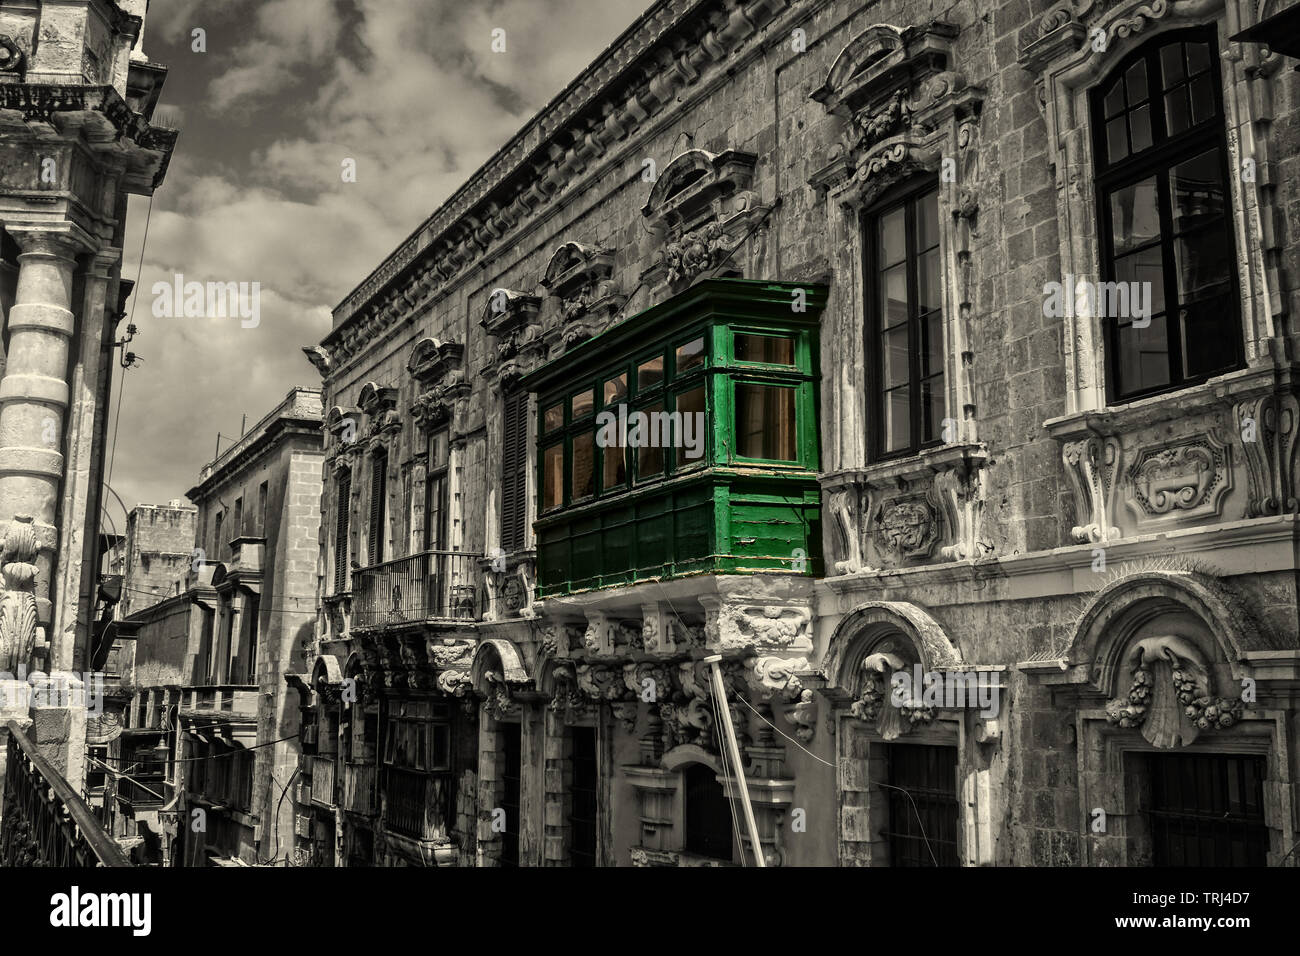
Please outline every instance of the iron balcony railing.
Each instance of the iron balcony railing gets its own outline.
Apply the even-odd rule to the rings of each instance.
[[[353,595],[352,626],[361,628],[434,619],[477,621],[483,617],[485,595],[479,563],[481,555],[467,552],[425,551],[353,571],[352,577]]]
[[[5,866],[126,867],[131,865],[125,853],[108,835],[90,809],[59,772],[44,759],[15,721],[7,723],[9,737],[0,834],[0,864]]]

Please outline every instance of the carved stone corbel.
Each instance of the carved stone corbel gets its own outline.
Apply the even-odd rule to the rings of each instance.
[[[0,570],[3,574],[5,591],[0,598],[0,670],[12,675],[31,664],[38,637],[38,612],[35,594],[35,584],[38,568],[35,562],[39,549],[39,542],[34,529],[34,518],[28,515],[17,515],[12,519],[4,537],[0,557]]]
[[[1118,538],[1121,532],[1115,525],[1117,493],[1121,455],[1120,442],[1112,437],[1091,436],[1084,439],[1064,443],[1062,454],[1066,472],[1070,480],[1074,496],[1076,516],[1080,523],[1072,528],[1072,537],[1079,543],[1101,543]]]
[[[984,499],[982,477],[982,470],[977,468],[959,469],[954,468],[937,474],[934,479],[934,490],[945,515],[945,523],[952,543],[940,548],[940,555],[949,560],[973,560],[992,548],[978,540]]]
[[[1260,397],[1235,404],[1235,414],[1238,425],[1238,433],[1249,473],[1249,495],[1246,512],[1247,518],[1295,512],[1299,506],[1295,489],[1295,460],[1297,444],[1297,418],[1300,414],[1296,396],[1288,393]]]

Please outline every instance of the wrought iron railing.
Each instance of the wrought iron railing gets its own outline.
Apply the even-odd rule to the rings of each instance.
[[[485,594],[479,562],[481,555],[466,552],[426,551],[352,571],[353,595],[352,626],[362,628],[403,622],[436,619],[475,621],[483,617]]]
[[[108,835],[90,809],[59,772],[44,759],[16,722],[10,721],[7,726],[9,737],[0,834],[0,866],[126,867],[131,865],[125,853]]]

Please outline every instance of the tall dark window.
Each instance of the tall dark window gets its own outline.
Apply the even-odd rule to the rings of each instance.
[[[234,505],[232,534],[234,538],[240,538],[243,534],[243,497],[236,499]]]
[[[946,398],[943,331],[942,278],[937,187],[931,186],[889,199],[868,216],[865,229],[869,263],[866,294],[870,332],[868,343],[873,382],[873,447],[875,458],[912,453],[941,440]]]
[[[219,511],[214,518],[214,554],[217,560],[220,560],[224,552],[224,542],[222,538],[222,529],[224,514]]]
[[[268,498],[269,482],[264,481],[259,485],[258,498],[258,536],[266,537],[266,513]]]
[[[336,511],[335,568],[335,593],[347,592],[349,585],[349,524],[351,493],[351,473],[349,469],[339,473],[337,478]]]
[[[958,804],[956,790],[957,751],[955,747],[892,744],[887,747],[889,786],[885,791],[889,809],[887,836],[891,865],[897,867],[959,866],[958,845]]]
[[[502,807],[505,812],[505,831],[502,835],[501,865],[515,867],[519,865],[520,797],[520,783],[522,767],[522,752],[521,725],[516,723],[501,723],[500,730],[503,754],[502,779],[503,790]]]
[[[448,434],[445,429],[432,434],[429,441],[428,468],[425,487],[424,538],[426,550],[449,550],[448,535]]]
[[[527,472],[529,465],[527,442],[528,408],[528,393],[521,390],[511,390],[504,397],[502,475],[502,518],[501,547],[505,552],[522,551],[526,542],[527,504]]]
[[[685,795],[685,851],[702,856],[729,861],[733,859],[733,820],[731,807],[715,772],[704,764],[691,764],[684,771]]]
[[[1229,219],[1226,138],[1214,27],[1168,33],[1136,50],[1091,94],[1103,282],[1120,284],[1094,292],[1093,314],[1101,316],[1106,329],[1109,400],[1122,400],[1192,384],[1241,365],[1242,337],[1233,270],[1234,248]],[[1134,290],[1141,296],[1139,308],[1133,305]]]
[[[570,831],[570,862],[573,867],[595,867],[598,801],[597,750],[595,729],[590,727],[572,727],[569,731],[571,740]]]
[[[372,460],[372,476],[369,533],[369,564],[374,565],[381,563],[384,559],[383,549],[384,543],[384,524],[386,519],[388,455],[384,450],[374,456]]]

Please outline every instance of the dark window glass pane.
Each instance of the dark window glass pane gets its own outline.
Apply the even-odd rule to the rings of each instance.
[[[1132,64],[1125,73],[1127,105],[1131,108],[1148,100],[1148,92],[1146,62],[1143,58]]]
[[[626,480],[626,451],[623,446],[611,445],[602,448],[602,489],[607,490],[616,488],[624,484]]]
[[[1137,183],[1118,189],[1110,195],[1112,226],[1112,236],[1115,254],[1120,254],[1158,238],[1160,234],[1159,214],[1155,177],[1150,177]]]
[[[562,503],[563,473],[563,454],[562,445],[556,444],[545,449],[543,456],[543,474],[542,478],[543,492],[543,502],[542,507],[544,511],[559,507]]]
[[[595,389],[588,389],[571,396],[571,420],[576,420],[593,412],[595,403]]]
[[[1108,162],[1114,163],[1128,156],[1127,129],[1126,118],[1122,115],[1106,122],[1107,158]]]
[[[1235,366],[1238,349],[1238,327],[1225,297],[1207,299],[1182,308],[1183,361],[1187,378],[1203,376]]]
[[[941,313],[933,313],[920,324],[922,338],[921,349],[922,367],[921,372],[924,377],[943,371],[944,367],[943,334],[943,318]]]
[[[1209,74],[1204,74],[1192,80],[1190,88],[1193,122],[1199,124],[1213,117],[1217,112],[1212,79]]]
[[[691,764],[684,770],[685,796],[685,822],[684,849],[689,853],[716,859],[729,860],[733,859],[733,810],[715,772],[701,764]]]
[[[1190,42],[1185,44],[1189,74],[1193,75],[1207,71],[1210,66],[1210,54],[1208,44],[1201,42]]]
[[[942,308],[941,270],[940,265],[940,250],[936,248],[921,255],[918,262],[918,310],[921,314]]]
[[[707,437],[707,419],[705,413],[705,390],[703,386],[679,393],[676,397],[675,408],[681,417],[681,432],[675,440],[677,466],[689,465],[699,461],[704,457]]]
[[[1131,324],[1123,323],[1119,325],[1117,365],[1120,371],[1120,390],[1122,394],[1128,394],[1170,384],[1166,319],[1164,315],[1154,316],[1146,328],[1134,328]]]
[[[1183,59],[1183,45],[1175,42],[1164,46],[1160,52],[1163,88],[1167,90],[1184,78]]]
[[[1180,133],[1191,127],[1191,115],[1188,97],[1188,90],[1186,86],[1179,86],[1165,94],[1166,122],[1168,134],[1172,136]]]
[[[705,364],[704,349],[704,341],[702,337],[693,340],[677,348],[675,357],[676,363],[676,374],[680,375],[695,368],[701,367]]]
[[[1133,110],[1129,116],[1131,146],[1134,154],[1150,147],[1153,142],[1151,127],[1150,110],[1149,105],[1143,105]]]
[[[907,384],[909,378],[908,329],[906,325],[902,325],[885,332],[881,337],[882,383],[885,389]]]
[[[628,394],[627,379],[627,374],[623,373],[605,382],[603,388],[603,402],[605,406],[616,405],[626,398]]]
[[[938,191],[934,190],[916,201],[916,224],[917,252],[922,252],[937,246],[939,241]]]
[[[639,365],[637,369],[637,389],[642,391],[662,383],[664,375],[664,360],[660,355]]]
[[[884,316],[883,327],[887,328],[906,321],[908,317],[907,298],[907,276],[905,263],[900,263],[884,273],[881,278],[881,287],[884,300],[883,305]]]
[[[903,261],[905,257],[906,243],[904,208],[899,208],[880,218],[879,227],[880,267],[886,267]]]
[[[544,411],[544,431],[550,432],[563,426],[564,409],[562,404],[557,403]]]
[[[1122,79],[1117,79],[1105,95],[1103,105],[1105,118],[1111,118],[1122,112],[1124,108],[1124,92]]]
[[[737,451],[740,457],[787,461],[797,460],[795,433],[795,393],[792,387],[737,383],[735,387]]]
[[[1143,302],[1150,302],[1150,314],[1163,312],[1165,308],[1164,275],[1161,247],[1154,246],[1120,258],[1115,263],[1116,281],[1129,285],[1131,298],[1132,283],[1139,283],[1138,294]]]
[[[939,375],[922,382],[921,387],[924,417],[923,428],[923,441],[927,442],[939,440],[943,437],[943,422],[946,407],[944,377]]]
[[[660,438],[660,422],[664,408],[663,402],[658,402],[641,410],[647,417],[646,427],[641,432],[636,450],[637,464],[637,480],[642,481],[655,478],[663,474],[664,468],[664,457],[662,449],[658,445]],[[651,441],[656,442],[654,446],[649,445]],[[630,425],[629,430],[634,426]]]
[[[1217,149],[1212,149],[1172,167],[1169,178],[1171,201],[1174,218],[1174,232],[1181,233],[1222,218],[1225,211],[1225,192]]]
[[[434,470],[445,468],[448,463],[448,432],[443,430],[431,435],[429,445],[429,467]]]
[[[575,435],[573,439],[573,453],[570,496],[573,501],[595,495],[594,455],[595,443],[595,435],[589,432]]]
[[[794,365],[794,344],[791,338],[743,333],[735,333],[735,358],[740,361],[790,366]]]
[[[884,451],[888,453],[905,449],[911,446],[910,405],[908,389],[904,387],[888,391],[884,397]]]
[[[1178,238],[1175,242],[1175,252],[1180,300],[1184,301],[1202,296],[1211,291],[1219,291],[1216,287],[1228,282],[1230,269],[1228,236],[1223,228],[1208,228]]]

